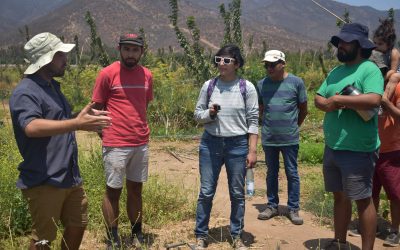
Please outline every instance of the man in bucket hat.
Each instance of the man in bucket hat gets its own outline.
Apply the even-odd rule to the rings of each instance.
[[[362,239],[362,249],[373,249],[376,226],[376,212],[372,200],[372,179],[378,151],[380,145],[377,122],[377,112],[373,113],[368,119],[363,119],[357,111],[374,109],[379,106],[383,92],[383,77],[378,67],[372,62],[368,60],[375,46],[368,38],[368,28],[362,24],[350,23],[343,26],[339,34],[331,38],[331,43],[338,49],[337,56],[338,60],[343,63],[332,70],[319,89],[315,97],[315,106],[325,112],[324,124],[325,146],[323,165],[323,172],[326,191],[333,192],[334,200],[334,217],[335,239],[328,244],[345,248],[347,228],[351,218],[351,200],[356,202]],[[349,84],[361,91],[359,95],[344,95],[342,91]]]
[[[259,97],[260,116],[262,117],[262,144],[265,156],[267,167],[267,208],[258,215],[258,219],[263,220],[267,220],[275,216],[279,215],[278,207],[279,203],[279,198],[278,194],[279,188],[278,182],[279,162],[279,154],[282,154],[284,161],[284,165],[288,183],[288,199],[287,203],[288,211],[287,215],[291,222],[296,225],[303,225],[303,219],[299,216],[300,204],[300,179],[298,173],[298,166],[297,161],[299,146],[299,128],[306,117],[307,113],[307,98],[305,85],[302,79],[290,73],[286,72],[286,67],[285,54],[278,50],[270,50],[266,52],[263,60],[264,66],[268,76],[258,82],[257,86]]]
[[[71,117],[71,108],[60,89],[60,84],[52,78],[63,76],[66,68],[67,58],[66,54],[73,48],[75,44],[66,44],[54,35],[49,33],[41,33],[29,40],[24,47],[30,63],[25,72],[25,76],[12,93],[9,104],[15,137],[18,147],[23,159],[18,168],[20,172],[17,184],[23,195],[27,200],[32,219],[32,238],[29,249],[50,249],[50,243],[56,238],[57,230],[57,223],[60,219],[65,229],[61,245],[61,249],[78,249],[80,245],[87,222],[87,199],[84,191],[78,165],[78,152],[74,130],[99,131],[110,124],[110,118],[106,116],[107,112],[94,110],[90,105],[86,106],[75,119]]]
[[[115,62],[100,71],[96,80],[92,98],[96,108],[111,111],[110,115],[113,120],[113,125],[102,132],[103,152],[103,157],[106,180],[106,190],[103,200],[102,209],[107,228],[107,249],[121,248],[121,240],[118,232],[119,202],[125,178],[127,193],[127,212],[131,225],[131,243],[138,247],[145,242],[142,231],[142,186],[148,177],[148,144],[150,131],[147,122],[146,113],[149,102],[153,99],[152,74],[148,69],[138,64],[144,52],[144,39],[136,34],[125,34],[120,37],[118,49],[120,54],[120,61]]]

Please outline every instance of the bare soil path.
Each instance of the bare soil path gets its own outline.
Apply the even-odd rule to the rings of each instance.
[[[256,169],[255,175],[256,195],[251,198],[246,199],[246,208],[244,234],[245,243],[252,249],[317,249],[333,236],[333,230],[328,226],[321,225],[319,218],[310,213],[303,210],[299,212],[304,220],[304,224],[300,226],[293,225],[285,216],[279,216],[266,221],[257,220],[257,214],[265,208],[265,168],[262,163]],[[198,155],[197,151],[199,139],[180,141],[166,141],[154,140],[150,142],[150,173],[165,177],[169,181],[184,185],[187,188],[193,189],[193,199],[197,199],[199,183],[198,162]],[[211,243],[208,249],[231,249],[229,231],[230,204],[225,169],[223,168],[220,176],[216,195],[214,200],[210,224],[210,231]],[[159,229],[145,228],[145,232],[155,236],[149,249],[164,249],[165,243],[180,242],[188,242],[193,243],[195,240],[193,232],[195,222],[195,218]],[[284,206],[280,206],[280,212],[284,213],[287,199],[286,188],[286,179],[284,171],[280,171],[280,203]],[[360,249],[362,240],[358,237],[347,237],[351,244],[351,249]],[[93,249],[93,244],[90,248],[92,236],[90,232],[85,235],[83,249]],[[398,248],[386,248],[382,246],[382,239],[376,238],[375,249],[400,249]],[[257,158],[264,161],[264,156],[260,153]],[[170,152],[176,154],[181,161],[174,157]],[[187,247],[182,247],[178,249],[190,249]],[[300,166],[300,173],[304,170]]]

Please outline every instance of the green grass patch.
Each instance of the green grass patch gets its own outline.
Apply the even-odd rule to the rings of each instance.
[[[30,232],[31,222],[26,202],[22,197],[21,192],[15,187],[15,183],[18,176],[17,166],[21,159],[15,143],[11,127],[7,126],[0,129],[0,191],[2,195],[0,197],[0,249],[12,249],[13,245],[20,246],[21,242],[26,242],[26,235]],[[194,217],[196,204],[196,196],[194,190],[187,189],[177,181],[173,183],[168,182],[165,178],[157,175],[150,175],[148,182],[144,183],[143,196],[144,223],[147,227],[154,228],[158,228],[170,223],[174,223]],[[96,145],[90,150],[85,152],[80,147],[80,166],[89,203],[89,221],[88,230],[103,230],[104,226],[101,208],[102,201],[105,189],[105,181],[100,144]],[[119,220],[121,231],[128,230],[130,226],[129,220],[126,214],[126,193],[125,188],[121,197],[121,214]]]
[[[164,178],[158,175],[150,175],[148,180],[143,187],[143,221],[148,227],[157,228],[170,223],[184,220],[193,217],[195,213],[196,199],[193,195],[193,190],[187,190],[184,186],[179,184],[179,180],[175,183],[170,183]],[[82,160],[80,162],[81,170],[84,181],[84,185],[89,201],[89,228],[97,228],[103,225],[103,217],[101,211],[101,206],[103,197],[105,190],[105,180],[101,152],[100,147],[93,150],[85,156],[80,156]],[[130,228],[130,223],[126,213],[125,205],[126,203],[126,189],[124,188],[121,195],[120,206],[120,215],[119,222],[122,227]]]
[[[300,145],[298,159],[301,162],[311,164],[322,164],[324,147],[324,143],[310,142],[305,141],[305,142],[300,143]]]
[[[302,189],[301,193],[303,204],[303,208],[318,217],[320,221],[320,225],[324,224],[329,223],[331,218],[333,218],[333,197],[332,193],[326,193],[324,187],[324,183],[322,173],[322,169],[319,167],[310,167],[303,175],[301,181]]]

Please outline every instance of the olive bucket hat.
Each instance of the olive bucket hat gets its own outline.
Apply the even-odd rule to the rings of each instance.
[[[39,70],[42,67],[48,64],[52,61],[54,56],[56,52],[70,52],[75,46],[75,44],[68,44],[64,43],[56,36],[50,33],[46,32],[38,34],[33,37],[25,44],[24,49],[27,57],[26,61],[30,64],[23,74],[27,74],[25,75],[33,74]]]

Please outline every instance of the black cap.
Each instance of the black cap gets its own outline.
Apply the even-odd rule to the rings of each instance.
[[[129,34],[125,34],[120,36],[119,43],[120,44],[130,44],[139,46],[143,47],[144,43],[143,38],[139,36],[136,34],[131,33]]]

